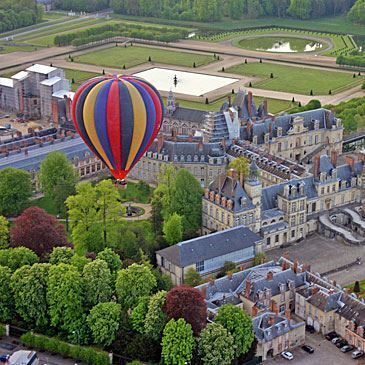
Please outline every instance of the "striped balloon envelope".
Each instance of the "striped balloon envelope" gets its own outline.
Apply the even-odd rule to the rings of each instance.
[[[123,180],[148,149],[158,133],[162,123],[164,110],[163,102],[159,93],[152,85],[143,79],[131,76],[102,76],[91,79],[79,87],[75,95],[72,104],[72,115],[75,128],[92,152],[107,166],[114,177],[118,180]]]

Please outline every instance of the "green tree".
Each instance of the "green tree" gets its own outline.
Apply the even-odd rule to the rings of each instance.
[[[360,290],[360,285],[359,281],[355,281],[354,288],[353,286],[353,291],[354,293],[358,293],[362,290]]]
[[[32,195],[32,187],[31,178],[29,173],[23,170],[19,170],[14,168],[6,168],[0,171],[0,214],[7,216],[14,215],[19,213],[26,207],[29,202],[29,199]]]
[[[8,247],[9,243],[9,223],[7,219],[3,216],[0,216],[0,249],[3,249]]]
[[[12,248],[0,250],[0,265],[9,267],[11,271],[14,271],[21,267],[25,265],[32,265],[38,262],[38,256],[34,252],[27,248],[23,247],[15,247],[17,248]]]
[[[266,261],[266,257],[265,253],[261,252],[260,252],[256,254],[254,260],[253,265],[256,266],[262,264]]]
[[[201,331],[198,347],[200,357],[204,365],[231,365],[234,358],[234,342],[233,338],[227,330],[221,325],[217,323],[210,323]]]
[[[11,279],[11,271],[8,267],[0,266],[0,298],[1,296],[0,305],[0,321],[5,323],[13,318],[14,303],[11,289],[10,285]]]
[[[231,163],[230,161],[229,168],[232,169],[233,169],[239,174],[240,178],[241,181],[245,181],[244,180],[249,174],[249,160],[246,158],[242,156],[235,158]]]
[[[50,199],[55,205],[59,213],[65,213],[65,202],[67,198],[75,193],[75,187],[78,179],[76,171],[74,167],[65,154],[56,151],[49,154],[46,157],[42,162],[40,166],[39,178],[41,186],[46,198]]]
[[[181,318],[177,320],[171,319],[164,328],[162,342],[162,356],[164,364],[169,365],[183,365],[189,363],[192,359],[195,342],[190,324],[187,324],[184,319]]]
[[[251,317],[240,308],[235,306],[231,304],[226,304],[221,307],[216,317],[215,322],[222,325],[232,336],[234,341],[234,349],[236,358],[248,352],[254,340],[253,326]]]
[[[151,297],[148,304],[148,308],[145,319],[144,324],[144,333],[150,337],[155,340],[160,340],[164,328],[167,322],[167,317],[163,309],[165,304],[167,291],[159,291]]]
[[[23,266],[15,271],[11,278],[11,288],[13,293],[16,311],[22,319],[24,321],[29,325],[37,328],[44,329],[48,328],[49,322],[48,308],[47,301],[48,277],[50,266],[51,265],[43,263],[41,264],[35,264],[31,266]]]
[[[74,255],[74,253],[72,249],[68,247],[54,247],[52,251],[49,258],[49,263],[53,265],[57,265],[61,263],[70,264],[71,264],[71,260]]]
[[[168,217],[174,212],[172,209],[172,201],[175,194],[176,182],[176,168],[172,164],[168,164],[162,171],[158,178],[158,185],[154,192],[154,196],[160,196],[162,204],[162,214],[164,218]]]
[[[152,291],[156,286],[156,279],[148,266],[144,265],[132,264],[128,268],[120,270],[117,275],[116,284],[116,293],[119,301],[124,309],[134,308],[138,303],[139,298],[146,296],[149,296]]]
[[[91,262],[91,259],[84,256],[78,255],[76,254],[72,256],[70,263],[72,266],[76,267],[79,272],[82,273],[85,266],[86,265],[90,262]]]
[[[121,269],[122,265],[122,262],[118,254],[113,251],[112,249],[107,247],[102,251],[97,254],[97,259],[103,260],[107,263],[111,273],[114,273]]]
[[[147,314],[149,301],[151,299],[148,297],[140,297],[139,300],[138,304],[134,307],[130,315],[130,320],[133,329],[141,334],[144,334],[145,328],[145,319]]]
[[[97,258],[96,260],[89,263],[84,267],[83,271],[84,289],[85,299],[86,303],[90,308],[101,302],[107,302],[111,299],[112,291],[112,278],[111,273],[106,262]]]
[[[112,344],[115,340],[117,336],[120,325],[121,319],[121,308],[120,304],[113,302],[107,302],[103,303],[99,303],[90,310],[90,313],[87,318],[87,322],[90,328],[93,340],[97,344],[103,346],[108,346]]]
[[[164,222],[163,227],[164,238],[169,245],[173,245],[181,241],[182,240],[183,230],[182,217],[176,213],[174,213]]]
[[[112,238],[108,236],[110,236],[112,231],[118,230],[119,225],[122,221],[122,216],[125,211],[124,207],[119,200],[120,196],[118,191],[115,187],[111,180],[104,180],[96,185],[97,203],[97,216],[102,225],[103,238],[104,246],[106,246],[108,242]]]
[[[353,6],[350,10],[348,14],[348,16],[349,20],[355,23],[364,24],[365,24],[365,0],[357,0]]]
[[[74,266],[64,264],[61,264],[50,267],[49,274],[47,300],[49,307],[49,312],[51,321],[51,325],[60,328],[70,334],[75,328],[75,324],[82,318],[83,312],[83,282],[80,274]]]
[[[102,232],[102,227],[98,221],[97,204],[96,206],[97,198],[97,194],[95,188],[89,183],[81,183],[76,186],[76,194],[67,198],[66,203],[69,210],[70,225],[72,232],[72,239],[75,245],[76,250],[78,253],[93,252],[98,252],[103,249]]]
[[[193,268],[189,268],[186,273],[184,279],[184,283],[187,285],[194,287],[199,285],[202,284],[202,279],[199,273]]]
[[[289,14],[294,17],[301,19],[307,19],[310,17],[311,11],[311,0],[291,0],[290,5],[288,9],[288,14]]]
[[[202,196],[203,191],[199,183],[191,173],[183,168],[176,173],[175,192],[171,201],[171,210],[183,217],[184,236],[187,237],[195,236],[197,231],[201,226]]]

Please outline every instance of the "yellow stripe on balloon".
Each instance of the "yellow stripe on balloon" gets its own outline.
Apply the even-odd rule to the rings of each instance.
[[[138,152],[143,141],[146,129],[147,119],[147,115],[145,105],[142,97],[136,88],[132,84],[125,80],[124,82],[129,91],[132,102],[134,121],[133,137],[128,158],[126,165],[126,170],[129,170],[134,159]]]
[[[102,158],[103,158],[109,169],[114,169],[110,162],[100,142],[96,132],[94,116],[94,108],[97,96],[102,86],[110,80],[106,80],[99,83],[94,87],[90,91],[85,99],[83,109],[83,113],[84,125],[87,133],[93,145]]]

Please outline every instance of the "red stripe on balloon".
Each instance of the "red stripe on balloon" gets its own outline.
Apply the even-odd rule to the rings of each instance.
[[[120,105],[120,98],[119,93],[118,78],[111,84],[108,96],[107,105],[107,131],[112,153],[114,157],[117,169],[117,170],[121,169],[121,132]]]

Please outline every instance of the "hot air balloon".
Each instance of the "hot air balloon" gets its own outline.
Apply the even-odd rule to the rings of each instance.
[[[125,184],[125,179],[127,175],[148,149],[158,133],[162,123],[164,108],[160,94],[152,85],[143,79],[131,76],[101,76],[89,80],[78,89],[74,97],[72,105],[72,118],[77,131],[92,152],[107,166],[111,173],[120,183]]]

